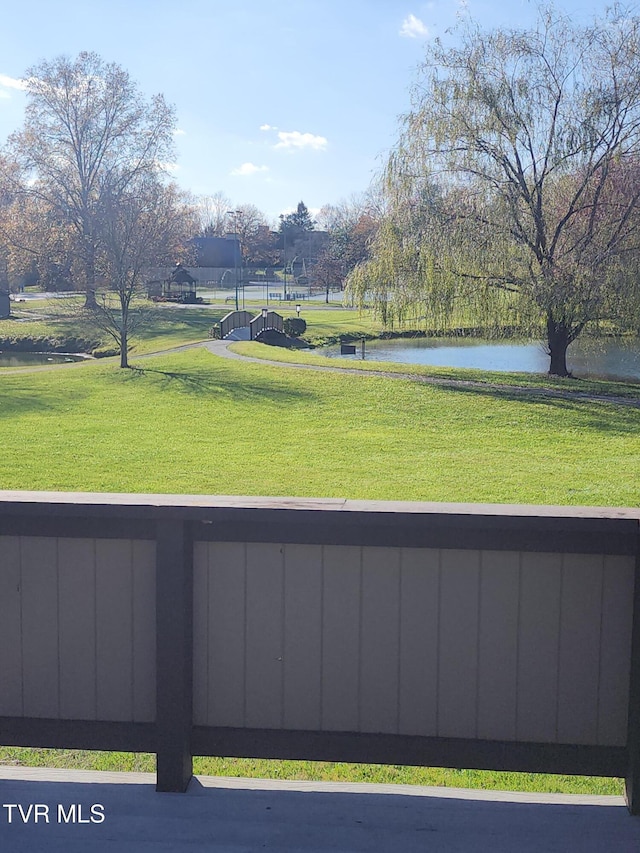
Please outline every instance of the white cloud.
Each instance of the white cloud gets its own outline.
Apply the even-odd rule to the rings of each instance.
[[[6,75],[0,74],[0,86],[5,88],[9,88],[19,90],[26,90],[27,84],[25,80],[10,77]]]
[[[399,36],[410,38],[429,38],[429,31],[424,22],[412,14],[409,14],[405,19],[399,32]]]
[[[239,167],[231,171],[231,176],[249,176],[261,172],[267,172],[269,167],[265,165],[258,166],[250,162],[246,162]]]
[[[260,131],[264,131],[277,130],[277,126],[272,126],[268,124],[264,124],[259,127]]]
[[[281,132],[277,133],[280,140],[275,146],[275,148],[310,148],[316,150],[321,150],[325,149],[328,143],[327,139],[324,137],[307,133],[302,133],[298,131],[286,132]]]
[[[186,135],[186,131],[182,130],[184,129],[177,128],[173,131],[174,136],[182,136]]]
[[[22,79],[13,78],[7,75],[0,74],[0,99],[10,99],[11,95],[8,89],[24,91],[27,87],[26,81],[20,80]]]

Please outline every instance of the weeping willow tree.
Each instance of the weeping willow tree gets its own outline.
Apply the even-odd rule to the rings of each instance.
[[[471,198],[467,193],[442,193],[435,183],[413,180],[411,185],[388,182],[389,206],[375,239],[371,259],[356,267],[348,280],[347,291],[355,301],[372,303],[385,325],[392,326],[425,321],[431,329],[444,331],[470,324],[481,327],[490,335],[499,335],[507,325],[523,324],[522,308],[517,305],[511,295],[515,292],[506,268],[506,253],[510,247],[503,245],[503,252],[495,252],[495,242],[477,226],[471,240],[465,209]]]
[[[640,20],[616,7],[604,20],[583,28],[552,11],[542,12],[535,30],[482,32],[476,25],[466,25],[456,47],[446,48],[438,41],[431,45],[413,93],[411,112],[403,118],[399,143],[388,161],[385,178],[390,210],[378,233],[372,258],[353,272],[347,287],[356,303],[372,302],[385,322],[402,321],[409,313],[423,315],[432,326],[446,328],[460,316],[488,329],[510,327],[546,335],[551,374],[567,375],[566,350],[588,324],[605,322],[623,326],[638,306],[636,269],[640,245]]]

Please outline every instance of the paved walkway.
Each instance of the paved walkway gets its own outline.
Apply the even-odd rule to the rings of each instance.
[[[269,850],[278,853],[325,853],[329,851],[353,853],[527,853],[637,853],[640,849],[640,818],[630,818],[621,797],[535,795],[404,786],[293,782],[201,777],[194,779],[187,794],[157,794],[154,789],[155,775],[0,767],[0,850],[10,853],[175,853],[209,851],[216,853],[245,853]],[[24,824],[17,805],[29,819]],[[35,824],[35,804],[40,816]]]
[[[604,402],[633,407],[640,407],[640,400],[636,399],[592,394],[576,391],[548,388],[538,388],[526,386],[504,385],[468,380],[456,379],[380,370],[364,370],[353,368],[326,366],[278,361],[241,355],[229,349],[229,345],[235,341],[227,339],[202,342],[191,346],[203,346],[215,355],[228,358],[280,367],[357,375],[378,376],[393,379],[400,379],[454,389],[459,388],[482,389],[512,394],[555,398],[571,400]]]

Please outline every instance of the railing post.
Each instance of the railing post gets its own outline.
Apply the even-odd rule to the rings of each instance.
[[[630,682],[628,730],[628,768],[625,783],[625,794],[628,807],[631,815],[640,815],[640,536],[639,534],[636,555],[633,614],[633,625]]]
[[[193,602],[193,547],[188,524],[182,521],[162,521],[157,523],[156,538],[156,671],[157,792],[185,792],[192,776],[191,733],[192,725],[192,694],[193,664],[192,660]]]

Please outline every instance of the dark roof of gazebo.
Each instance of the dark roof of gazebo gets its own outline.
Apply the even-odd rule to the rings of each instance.
[[[177,264],[170,277],[171,282],[182,284],[188,283],[189,284],[195,284],[196,280],[188,271],[187,269],[180,264]]]

